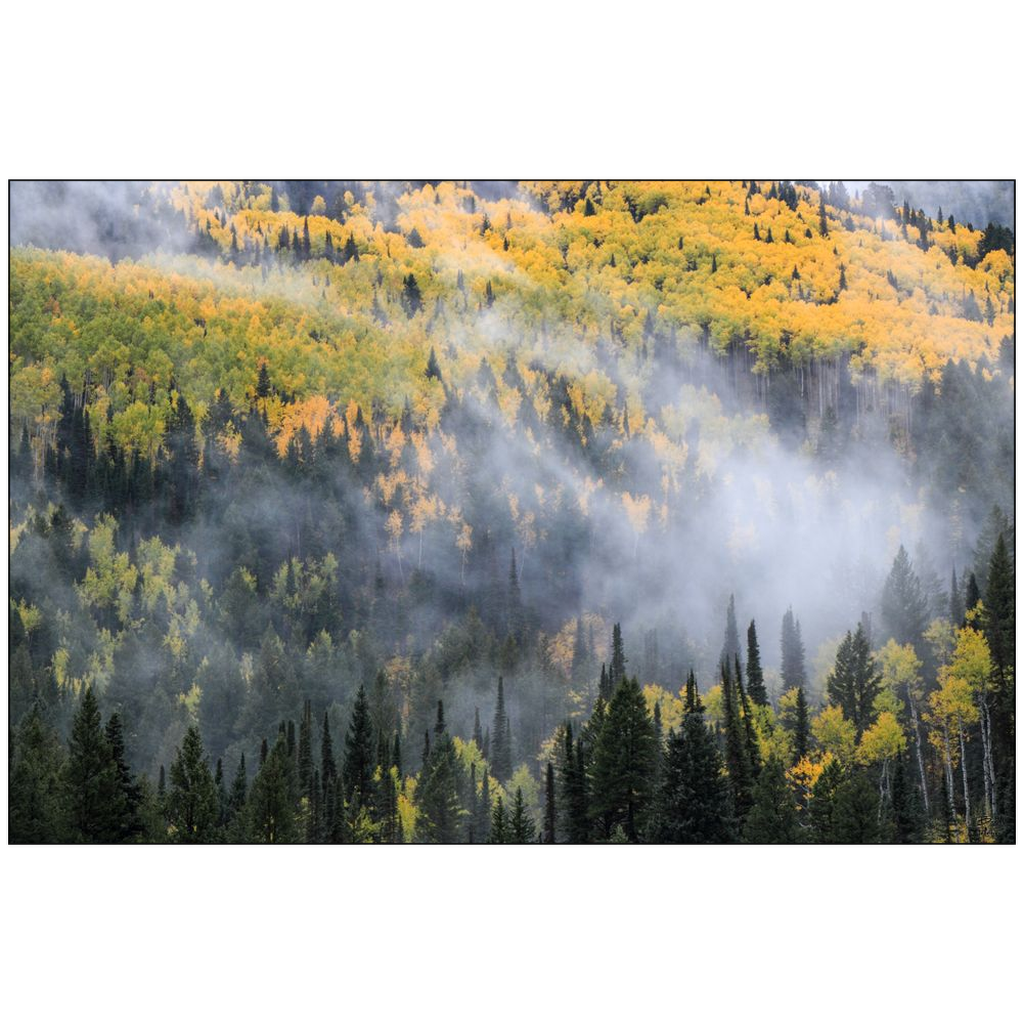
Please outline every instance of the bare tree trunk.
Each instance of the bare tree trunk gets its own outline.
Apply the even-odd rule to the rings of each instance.
[[[947,787],[947,797],[949,806],[950,818],[954,823],[956,820],[956,816],[954,796],[954,787],[950,745],[947,724],[943,720],[944,760],[944,765]]]
[[[994,819],[997,813],[996,800],[996,791],[991,741],[991,725],[987,700],[987,694],[983,689],[979,702],[981,731],[983,746],[983,775],[985,791],[985,800],[991,815]]]
[[[930,816],[929,799],[924,766],[920,732],[916,703],[912,695],[909,683],[907,689],[908,702],[911,713],[911,718],[915,739],[916,754],[919,770],[922,793],[926,815]]]
[[[970,830],[971,811],[967,772],[964,734],[961,716],[957,715],[961,762],[962,776],[965,805],[965,814],[966,834],[967,842],[970,842]]]

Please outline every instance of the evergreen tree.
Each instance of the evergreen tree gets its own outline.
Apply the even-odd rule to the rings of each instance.
[[[1004,689],[1012,675],[1015,663],[1015,597],[1014,568],[1009,556],[1003,533],[999,533],[989,565],[984,605],[983,626],[999,686]]]
[[[610,701],[617,687],[626,677],[626,661],[620,623],[614,623],[611,647],[611,659],[607,684],[608,693],[606,699]]]
[[[499,676],[498,681],[496,705],[491,736],[491,755],[490,759],[491,769],[495,777],[499,782],[503,782],[509,778],[512,772],[512,760],[510,740],[510,724],[505,708],[503,677]]]
[[[844,778],[842,765],[837,759],[829,758],[813,787],[809,808],[809,819],[812,839],[817,843],[835,843],[833,824],[836,793]]]
[[[783,690],[787,691],[794,687],[805,687],[807,684],[803,646],[799,622],[795,618],[791,607],[783,616],[781,639],[781,645]]]
[[[509,828],[510,842],[521,844],[530,843],[536,841],[536,825],[531,814],[526,808],[521,787],[517,787],[513,806],[513,810],[509,820]]]
[[[559,782],[560,786],[561,832],[568,843],[583,843],[589,836],[589,826],[586,785],[586,774],[581,741],[574,744],[572,725],[568,721],[564,728],[563,741],[559,759]]]
[[[127,809],[118,768],[101,724],[99,708],[91,686],[86,688],[73,720],[65,772],[69,833],[69,839],[80,842],[116,842],[121,836]]]
[[[517,644],[522,642],[524,631],[524,617],[514,548],[511,553],[506,608],[507,635]]]
[[[504,844],[510,842],[511,830],[501,794],[495,799],[488,842],[495,844]]]
[[[973,610],[981,600],[981,596],[975,572],[971,572],[965,589],[965,599],[964,601],[965,613]]]
[[[593,811],[600,818],[606,837],[610,837],[615,827],[621,825],[629,841],[637,842],[645,826],[651,807],[654,771],[657,757],[653,727],[639,683],[635,678],[624,680],[614,692],[598,737],[593,766]]]
[[[19,725],[13,747],[9,776],[9,842],[14,843],[60,843],[65,837],[65,756],[57,734],[45,722],[38,704],[34,704]]]
[[[734,596],[730,594],[727,610],[727,618],[723,646],[719,662],[732,666],[734,660],[738,660],[740,653],[740,645],[735,610]]]
[[[425,764],[421,772],[415,795],[419,813],[417,820],[417,838],[421,843],[454,843],[460,841],[465,813],[458,798],[461,785],[461,770],[454,745],[443,723],[443,709],[439,703],[439,720],[442,730],[433,743]]]
[[[176,841],[186,843],[210,842],[218,839],[217,828],[219,810],[216,786],[207,761],[198,729],[190,725],[171,765],[169,774],[170,786],[167,796],[167,815],[172,835]]]
[[[742,819],[749,809],[753,798],[753,767],[750,762],[749,747],[744,724],[741,718],[740,697],[728,665],[723,662],[721,674],[725,739],[725,760],[737,815]]]
[[[474,814],[472,822],[472,829],[475,843],[487,843],[489,839],[492,808],[490,793],[490,781],[488,771],[485,766],[482,779],[480,795],[473,808]]]
[[[545,781],[545,810],[544,819],[543,842],[551,845],[556,842],[556,826],[557,820],[555,778],[554,766],[551,761],[547,762]]]
[[[744,823],[743,832],[744,840],[749,843],[768,844],[783,844],[796,842],[797,836],[797,806],[787,780],[782,762],[771,756],[761,771],[753,792],[753,803]]]
[[[322,784],[326,790],[327,785],[337,777],[337,767],[333,752],[333,748],[328,713],[325,709],[321,731],[321,755],[320,774]]]
[[[827,680],[827,691],[831,702],[842,708],[845,717],[854,723],[858,742],[875,717],[874,702],[881,689],[881,673],[876,667],[862,624],[858,624],[856,634],[848,632],[837,650],[835,665]]]
[[[296,842],[301,838],[295,813],[298,794],[298,783],[294,760],[288,753],[286,735],[279,733],[278,737],[256,775],[251,786],[247,807],[252,837],[255,841],[275,844]]]
[[[375,763],[372,723],[364,687],[360,685],[344,743],[344,752],[341,776],[345,800],[351,804],[359,794],[359,806],[369,806],[373,798],[373,779]]]
[[[120,840],[124,841],[136,836],[141,832],[142,825],[139,815],[142,798],[141,789],[132,774],[126,760],[125,746],[120,715],[115,711],[108,720],[105,733],[116,769],[119,787],[122,798],[124,813],[120,829]]]
[[[954,629],[961,628],[965,620],[965,612],[963,596],[960,588],[958,584],[955,566],[952,571],[952,575],[950,591],[950,622]]]
[[[840,784],[836,789],[832,817],[832,840],[837,843],[854,844],[878,843],[882,838],[879,820],[879,797],[876,787],[862,774],[858,773]]]
[[[658,826],[656,837],[658,841],[670,843],[717,843],[730,842],[735,838],[731,796],[717,744],[705,725],[699,700],[691,672],[687,685],[686,711],[680,730],[669,732],[658,799]]]
[[[769,701],[760,660],[760,656],[755,624],[753,619],[748,627],[747,636],[747,692],[751,701],[761,706],[768,706]]]
[[[807,755],[809,746],[810,736],[809,713],[803,686],[797,688],[797,694],[795,714],[794,739],[794,757],[797,762]]]
[[[911,644],[918,650],[921,645],[923,633],[928,621],[928,602],[905,548],[901,545],[883,589],[881,601],[882,618],[886,637],[892,637],[900,645]]]

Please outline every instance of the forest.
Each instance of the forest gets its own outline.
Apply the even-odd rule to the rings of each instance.
[[[14,843],[1013,843],[1015,839],[1014,237],[1011,184],[985,192],[955,183],[747,181],[340,181],[12,182],[9,329],[9,836]]]

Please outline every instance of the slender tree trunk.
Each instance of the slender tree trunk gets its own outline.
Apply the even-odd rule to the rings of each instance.
[[[919,724],[916,702],[913,697],[908,683],[907,690],[908,703],[911,713],[911,719],[914,732],[916,755],[919,771],[922,794],[926,814],[930,819],[930,806],[923,757]]]
[[[954,794],[954,786],[950,747],[947,722],[943,721],[944,761],[944,767],[946,776],[947,788],[947,795],[951,820],[956,823],[956,816]]]
[[[983,688],[980,698],[980,718],[983,747],[983,775],[985,786],[985,799],[992,817],[997,815],[997,801],[991,739],[991,725],[987,697],[987,693]]]
[[[967,842],[970,842],[970,828],[971,812],[968,782],[964,734],[961,716],[957,716],[961,762],[962,776],[965,805],[965,814],[966,834]]]

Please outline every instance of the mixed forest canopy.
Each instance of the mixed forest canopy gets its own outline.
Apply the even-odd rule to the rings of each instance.
[[[361,842],[973,842],[1014,840],[1014,235],[995,193],[949,183],[879,183],[728,181],[13,183],[10,197],[10,818],[12,841]]]

